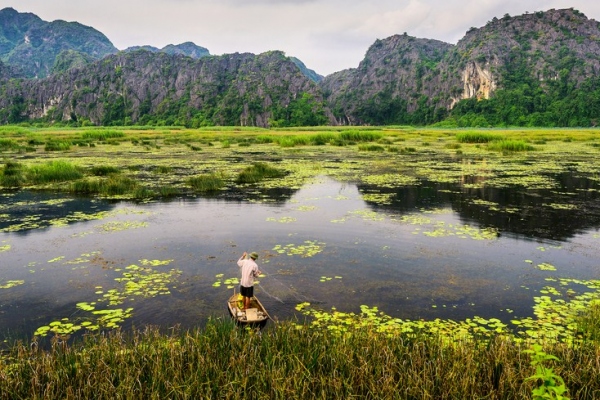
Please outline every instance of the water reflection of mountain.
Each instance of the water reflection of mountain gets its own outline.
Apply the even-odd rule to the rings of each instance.
[[[450,207],[456,212],[464,223],[469,224],[475,223],[483,227],[497,227],[501,233],[511,233],[539,239],[564,240],[591,229],[600,229],[600,184],[585,177],[566,173],[553,177],[561,184],[559,189],[532,190],[521,187],[507,187],[501,188],[485,186],[481,188],[465,188],[460,184],[425,182],[420,186],[379,190],[378,193],[395,193],[391,204],[382,204],[367,202],[372,209],[404,214],[424,209]],[[358,185],[359,190],[364,193],[370,193],[378,189],[372,186]]]

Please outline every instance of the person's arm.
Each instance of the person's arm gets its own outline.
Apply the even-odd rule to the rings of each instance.
[[[245,251],[242,256],[238,259],[237,264],[240,267],[242,267],[243,262],[246,258],[247,254]]]

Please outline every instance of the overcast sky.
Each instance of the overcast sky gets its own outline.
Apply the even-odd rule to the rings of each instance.
[[[10,1],[0,0],[0,8],[11,7],[20,12],[32,12],[45,21],[63,20],[79,22],[101,31],[119,50],[136,45],[150,45],[161,48],[168,44],[177,44],[189,41],[206,48],[214,55],[248,52],[257,54],[271,50],[280,50],[303,61],[307,67],[324,76],[348,68],[356,68],[370,45],[376,40],[403,33],[420,38],[435,39],[455,44],[470,27],[481,27],[494,17],[501,17],[508,13],[512,16],[555,8],[576,8],[591,19],[600,20],[600,0],[325,0],[16,0]]]

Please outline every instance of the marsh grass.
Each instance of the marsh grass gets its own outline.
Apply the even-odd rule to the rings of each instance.
[[[16,140],[0,138],[0,152],[6,151],[19,149],[21,147]]]
[[[120,168],[113,166],[103,165],[101,166],[95,166],[91,168],[90,172],[95,176],[106,176],[111,174],[115,174],[120,172]]]
[[[340,336],[326,329],[318,330],[298,326],[290,322],[282,322],[259,333],[238,328],[230,322],[212,319],[204,328],[186,332],[174,331],[166,334],[152,328],[124,333],[119,331],[87,336],[84,340],[69,344],[57,339],[45,350],[36,345],[14,344],[4,357],[0,375],[0,399],[66,398],[71,399],[149,398],[298,399],[330,398],[401,399],[518,399],[529,398],[537,383],[526,379],[535,374],[530,357],[522,352],[526,347],[498,337],[485,341],[468,340],[450,343],[434,336],[411,334],[389,337],[366,326],[350,335]],[[600,367],[597,361],[598,345],[573,346],[554,343],[545,345],[544,350],[561,360],[548,365],[563,378],[572,398],[595,399],[600,393]]]
[[[121,131],[115,130],[88,130],[83,133],[82,136],[83,139],[89,139],[97,141],[106,141],[110,139],[125,138],[125,133]]]
[[[169,166],[159,165],[160,166],[156,166],[154,169],[155,172],[161,174],[167,174],[172,173],[173,169],[173,168]]]
[[[502,140],[503,136],[495,133],[483,132],[462,132],[455,135],[458,142],[463,143],[488,143],[493,141]]]
[[[596,301],[591,303],[589,308],[581,315],[576,319],[578,329],[586,340],[590,340],[600,344],[600,301]]]
[[[139,184],[134,180],[128,177],[123,176],[119,174],[111,174],[104,178],[88,178],[79,180],[70,184],[70,191],[74,193],[85,194],[98,194],[106,196],[116,196],[129,195],[135,198],[145,198],[149,193],[147,190],[142,193],[138,192],[141,188]]]
[[[377,144],[362,144],[358,146],[358,150],[361,151],[381,152],[385,151],[385,147]]]
[[[63,140],[51,140],[47,142],[46,142],[44,150],[48,152],[53,151],[66,151],[70,150],[72,144],[71,141]]]
[[[499,140],[488,143],[488,149],[493,151],[510,152],[516,152],[531,151],[535,150],[535,147],[529,144],[522,140]]]
[[[236,183],[240,184],[244,184],[257,183],[267,178],[276,178],[284,176],[285,172],[273,167],[266,163],[261,162],[257,162],[251,166],[247,167],[239,173],[236,179]]]
[[[69,162],[60,160],[57,160],[46,163],[32,166],[26,172],[27,181],[33,184],[41,184],[71,181],[79,179],[84,176],[83,175],[81,168]]]
[[[0,172],[0,186],[8,188],[12,188],[21,186],[25,181],[24,170],[23,166],[19,163],[15,161],[7,161],[4,166]]]
[[[377,141],[383,138],[383,134],[380,132],[372,131],[350,130],[346,130],[339,133],[339,138],[346,141],[357,142],[368,142]]]
[[[217,191],[223,188],[225,184],[224,178],[223,174],[219,173],[211,173],[192,177],[188,179],[187,184],[196,192],[210,192]]]

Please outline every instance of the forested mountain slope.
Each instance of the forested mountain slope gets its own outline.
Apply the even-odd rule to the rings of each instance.
[[[41,80],[10,80],[0,87],[0,120],[14,123],[29,120],[64,121],[107,125],[136,123],[171,124],[192,126],[219,125],[266,126],[270,124],[287,125],[291,117],[301,125],[329,124],[318,86],[301,73],[293,61],[280,52],[270,52],[258,55],[246,53],[204,57],[200,59],[141,50],[128,53],[122,52],[79,68],[74,68]]]
[[[30,13],[20,13],[11,8],[0,9],[0,60],[7,64],[19,68],[26,77],[44,77],[50,74],[53,68],[57,57],[64,51],[71,51],[82,53],[84,58],[98,59],[118,51],[104,35],[93,28],[85,26],[76,22],[68,22],[59,20],[51,22],[45,22],[35,15]]]
[[[452,123],[460,125],[502,125],[585,126],[595,124],[600,115],[600,30],[599,23],[572,9],[539,12],[513,17],[506,15],[500,19],[495,18],[480,29],[473,28],[455,45],[400,35],[377,41],[370,47],[358,68],[339,72],[326,77],[322,83],[327,101],[340,123],[357,124],[391,124],[398,123],[429,124],[449,117]]]
[[[511,17],[494,18],[481,28],[471,28],[456,45],[402,34],[374,41],[358,67],[337,72],[323,78],[300,61],[277,50],[257,55],[247,53],[210,56],[208,50],[189,42],[160,49],[147,46],[118,53],[101,33],[82,25],[60,21],[46,23],[32,14],[20,14],[10,8],[0,11],[0,59],[5,65],[0,64],[0,123],[39,121],[45,123],[96,124],[173,124],[189,126],[219,125],[290,126],[325,124],[355,125],[438,124],[449,126],[596,126],[600,121],[600,24],[574,9],[552,10]],[[49,75],[43,79],[19,79],[19,66],[24,77]],[[38,61],[28,64],[18,62],[19,56]],[[86,33],[73,38],[73,30]]]

